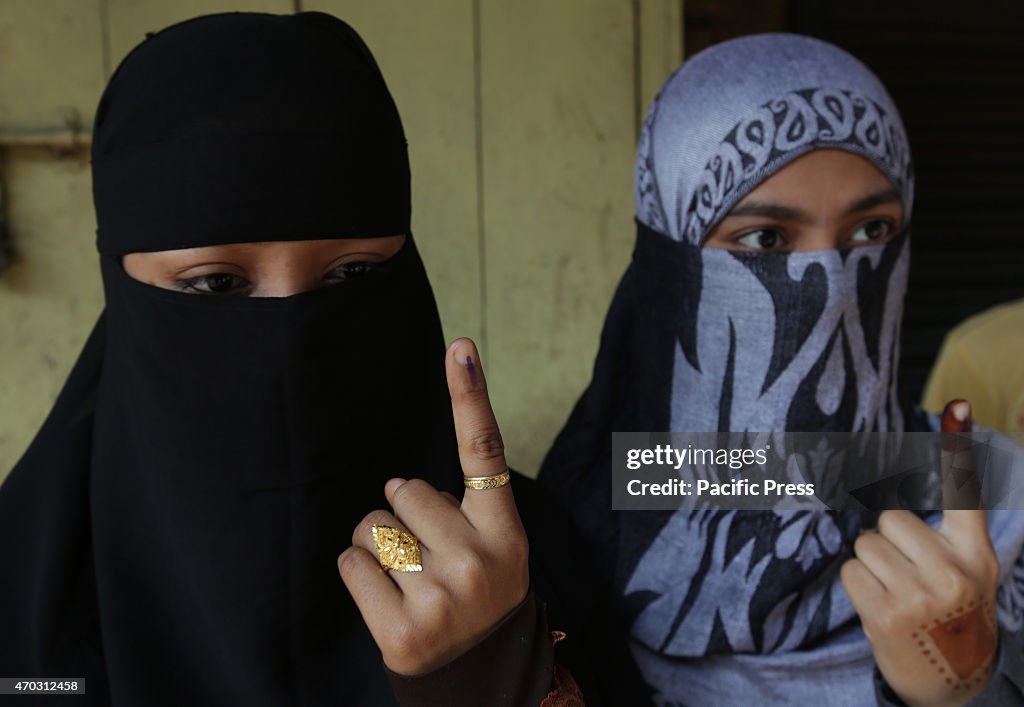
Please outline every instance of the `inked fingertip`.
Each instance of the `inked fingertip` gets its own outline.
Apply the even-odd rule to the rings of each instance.
[[[475,345],[473,341],[467,337],[461,337],[454,340],[448,347],[448,353],[452,355],[453,359],[463,364],[467,357],[476,357]]]
[[[941,417],[941,432],[965,432],[970,430],[971,422],[971,407],[969,402],[964,399],[954,399],[947,403],[943,410]]]
[[[467,360],[473,361],[474,363],[478,363],[478,358],[475,345],[472,339],[468,339],[464,337],[460,339],[456,339],[452,346],[452,356],[456,361],[465,366]]]
[[[951,407],[954,418],[959,422],[963,423],[969,420],[971,410],[969,402],[965,400],[954,401]]]

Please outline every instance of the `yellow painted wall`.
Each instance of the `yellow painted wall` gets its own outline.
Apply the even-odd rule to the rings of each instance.
[[[399,0],[301,0],[301,9],[330,11],[353,24],[370,45],[395,96],[408,134],[413,172],[414,230],[434,286],[448,339],[467,334],[480,342],[496,408],[513,466],[532,474],[588,381],[605,310],[633,246],[632,165],[639,119],[657,88],[681,58],[681,0],[434,0],[423,4]],[[43,149],[0,149],[0,205],[16,259],[0,276],[0,479],[7,473],[39,427],[102,306],[87,161],[81,154],[61,157]],[[79,121],[87,131],[106,76],[145,33],[197,14],[233,9],[292,12],[296,0],[175,0],[4,0],[0,5],[0,145],[5,135],[58,129]]]

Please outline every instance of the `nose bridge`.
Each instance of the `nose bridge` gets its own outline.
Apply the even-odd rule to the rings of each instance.
[[[278,247],[264,253],[255,276],[253,295],[260,297],[288,297],[316,288],[319,279],[313,263],[301,248],[289,247]]]
[[[817,218],[801,227],[801,236],[796,243],[795,252],[808,252],[838,249],[843,241],[843,224],[840,219],[828,217]]]

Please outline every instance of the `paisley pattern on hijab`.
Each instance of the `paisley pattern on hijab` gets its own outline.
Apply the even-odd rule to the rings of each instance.
[[[666,82],[647,111],[638,146],[634,191],[638,221],[674,240],[700,245],[713,227],[746,194],[782,166],[813,149],[836,147],[865,157],[888,177],[900,194],[907,222],[913,210],[914,175],[907,137],[898,110],[883,85],[861,61],[834,46],[809,37],[766,33],[720,43],[688,59]]]
[[[697,244],[749,189],[793,159],[814,148],[835,147],[862,155],[884,166],[908,205],[911,201],[913,178],[909,147],[897,114],[869,98],[849,90],[819,87],[794,91],[762,105],[731,128],[706,164],[683,214],[676,218],[687,223],[684,240]],[[656,231],[666,232],[667,219],[657,189],[651,135],[661,101],[658,97],[648,112],[640,139],[636,170],[638,212],[645,214],[644,221]]]
[[[897,388],[900,328],[911,244],[906,232],[883,244],[843,250],[783,254],[739,253],[701,247],[710,230],[752,189],[791,161],[813,149],[837,148],[865,157],[887,177],[902,197],[905,224],[912,214],[914,176],[906,136],[897,109],[877,78],[858,60],[834,46],[803,36],[770,34],[723,42],[689,59],[665,84],[648,112],[639,143],[635,185],[638,235],[633,259],[612,301],[591,382],[544,462],[540,477],[564,496],[615,592],[632,637],[634,654],[660,705],[731,703],[747,696],[784,704],[826,694],[834,705],[859,705],[873,700],[872,653],[837,575],[857,535],[876,520],[870,511],[610,511],[611,432],[684,431],[898,432],[934,429],[927,417],[899,402]],[[1024,546],[1024,518],[1008,512],[989,526],[1006,574],[1004,607],[1014,605],[1012,573]],[[1006,627],[1019,620],[1019,609],[999,617]]]

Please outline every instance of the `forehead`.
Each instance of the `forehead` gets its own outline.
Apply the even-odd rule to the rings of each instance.
[[[129,255],[158,256],[187,259],[191,258],[260,259],[296,255],[314,255],[328,253],[370,250],[382,247],[388,247],[404,239],[403,235],[383,237],[264,241],[260,241],[224,244],[138,253],[134,253]]]
[[[839,149],[815,149],[791,161],[759,184],[737,203],[735,208],[751,202],[766,202],[796,205],[803,204],[819,206],[834,204],[838,207],[847,205],[861,198],[896,188],[889,178],[867,159],[854,153]]]

